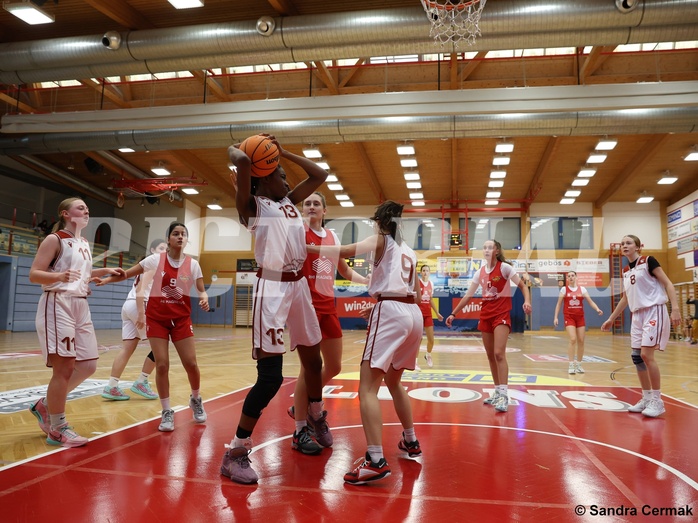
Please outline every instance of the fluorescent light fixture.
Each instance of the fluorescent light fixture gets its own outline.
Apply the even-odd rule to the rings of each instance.
[[[596,173],[596,169],[595,168],[583,167],[578,173],[578,177],[582,177],[587,178],[593,177]]]
[[[486,194],[486,198],[490,199],[494,198],[498,198],[501,197],[501,192],[499,191],[488,191]]]
[[[183,192],[186,194],[190,195],[194,195],[199,194],[199,191],[197,189],[193,188],[183,188],[182,191]]]
[[[308,148],[310,149],[305,149],[302,151],[305,157],[308,158],[314,159],[318,158],[322,158],[322,155],[319,149],[313,148]]]
[[[605,138],[598,142],[594,150],[600,151],[604,151],[613,150],[617,144],[617,140],[613,139]]]
[[[222,210],[222,208],[219,204],[217,200],[214,200],[212,203],[207,205],[208,209],[213,210]]]
[[[329,170],[330,167],[329,166],[326,162],[316,162],[316,165],[321,168],[325,170]]]
[[[504,165],[509,165],[510,161],[510,158],[505,156],[495,156],[492,163],[497,166]]]
[[[165,166],[162,162],[159,162],[157,166],[151,168],[151,172],[152,172],[158,176],[169,176],[171,173]]]
[[[606,160],[607,156],[608,155],[602,154],[591,154],[587,160],[587,163],[593,164],[597,164],[602,163]]]
[[[34,4],[27,0],[22,0],[22,3],[3,3],[3,8],[10,13],[30,25],[35,25],[52,23],[56,20],[54,16],[44,11]]]
[[[404,145],[402,146],[398,146],[397,149],[398,155],[413,155],[415,154],[415,150],[413,146]]]
[[[479,219],[478,222],[480,224],[485,224],[489,222],[489,219]]]
[[[407,182],[406,185],[408,189],[422,189],[422,185],[421,182]]]
[[[341,184],[337,183],[330,183],[332,184],[327,184],[328,189],[332,191],[343,191],[343,187]]]
[[[340,201],[340,206],[345,207],[354,207],[354,203],[350,201]]]
[[[578,178],[574,180],[573,180],[571,184],[571,185],[576,187],[580,187],[588,185],[589,181],[590,180],[582,178]]]
[[[575,203],[575,199],[573,198],[562,198],[559,203],[563,205],[569,205]]]
[[[506,178],[506,171],[500,170],[492,170],[490,174],[490,178],[493,179],[501,179]]]
[[[652,202],[654,199],[654,197],[653,196],[649,196],[644,195],[640,197],[639,197],[636,202],[637,203],[643,204]]]
[[[118,151],[124,153],[132,153],[136,151],[132,148],[128,147],[123,147],[125,148],[119,148]]]
[[[345,194],[336,194],[335,196],[336,200],[341,201],[349,201],[350,199],[349,195]]]
[[[406,158],[400,160],[400,163],[403,168],[413,168],[418,166],[417,160],[413,158]]]
[[[423,200],[424,198],[424,197],[423,193],[417,192],[415,193],[409,193],[409,198],[412,200]]]
[[[425,206],[425,202],[422,200],[416,200],[411,202],[411,204],[415,207],[421,207]]]
[[[169,0],[167,1],[177,9],[186,9],[193,8],[202,7],[204,4],[203,0]]]
[[[420,180],[420,176],[418,172],[411,172],[407,173],[404,173],[404,179],[407,181],[413,181]]]
[[[326,183],[331,183],[338,182],[338,180],[337,176],[333,174],[329,174],[326,179]]]
[[[664,176],[656,183],[663,185],[669,185],[675,183],[678,179],[677,177],[669,176]]]
[[[237,168],[234,164],[230,163],[229,165],[228,163],[228,168],[233,172],[237,173]]]
[[[498,205],[499,202],[500,201],[492,199],[494,200],[485,200],[485,205],[491,206]]]
[[[498,143],[495,147],[495,152],[498,153],[509,153],[513,152],[514,148],[514,144],[512,143],[505,142],[501,143]]]
[[[579,190],[567,190],[564,195],[567,198],[575,198],[581,195],[581,191]]]
[[[500,188],[504,186],[504,181],[498,180],[490,180],[488,184],[488,187],[493,188]]]
[[[684,159],[684,161],[698,161],[698,148],[697,146],[693,146],[692,152],[687,155]]]

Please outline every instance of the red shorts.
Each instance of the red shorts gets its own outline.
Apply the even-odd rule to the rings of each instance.
[[[499,315],[486,318],[480,318],[478,325],[478,331],[486,333],[493,333],[496,327],[502,325],[506,325],[511,332],[511,325],[510,312],[508,311]]]
[[[572,326],[576,328],[585,327],[585,319],[584,315],[564,315],[564,323],[565,327]]]
[[[432,314],[431,316],[431,312],[428,316],[423,316],[423,323],[424,327],[432,327],[434,326]]]
[[[194,336],[193,327],[190,316],[169,320],[156,320],[146,316],[146,333],[148,338],[153,338],[170,339],[174,342],[190,337]]]
[[[343,337],[341,326],[338,318],[338,314],[336,313],[318,313],[317,316],[323,340],[330,339],[337,339]]]

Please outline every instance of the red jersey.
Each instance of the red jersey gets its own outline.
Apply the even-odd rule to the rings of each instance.
[[[313,306],[318,314],[335,314],[336,310],[334,290],[335,274],[335,264],[325,256],[317,254],[308,253],[302,268],[302,273],[307,279],[311,294]],[[305,232],[306,244],[318,246],[321,245],[335,245],[339,244],[334,232],[323,229],[325,233],[324,237],[319,234],[308,227]]]
[[[574,289],[566,286],[561,290],[561,294],[564,294],[563,305],[564,303],[563,312],[565,316],[583,316],[584,314],[583,301],[586,290],[583,286],[578,286]]]
[[[498,261],[495,265],[491,272],[488,273],[485,266],[478,270],[474,277],[474,281],[480,284],[482,288],[482,306],[480,316],[482,318],[489,318],[494,317],[510,312],[512,307],[511,290],[509,279],[515,272],[512,266]]]
[[[195,280],[192,274],[192,259],[187,255],[178,269],[170,264],[166,253],[161,253],[159,262],[153,279],[153,283],[146,308],[146,317],[161,321],[166,321],[179,318],[191,316],[190,290],[195,284]]]
[[[433,282],[429,281],[425,282],[419,277],[419,282],[421,294],[421,299],[419,305],[421,312],[423,317],[430,317],[432,313],[431,299],[434,291]]]

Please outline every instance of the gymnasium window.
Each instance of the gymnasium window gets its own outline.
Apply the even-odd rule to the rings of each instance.
[[[472,250],[475,249],[481,249],[485,241],[492,239],[497,240],[501,244],[503,249],[510,250],[521,250],[521,227],[519,218],[508,218],[486,217],[482,217],[473,217],[468,219],[468,248]],[[459,219],[459,229],[464,235],[465,229],[465,218]]]
[[[567,217],[563,218],[541,217],[532,217],[530,229],[530,245],[533,250],[542,250],[546,249],[553,250],[576,250],[593,248],[593,219],[589,217]]]

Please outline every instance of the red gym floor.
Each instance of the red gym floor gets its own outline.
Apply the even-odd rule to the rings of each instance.
[[[293,423],[286,414],[295,382],[286,380],[280,392],[265,411],[253,437],[256,446],[250,458],[260,478],[259,485],[241,486],[218,474],[224,446],[231,439],[247,389],[207,401],[208,423],[196,426],[188,409],[177,413],[174,433],[158,433],[158,419],[93,439],[85,448],[59,450],[0,470],[0,521],[7,522],[69,521],[74,522],[219,522],[242,521],[292,522],[344,521],[409,522],[426,521],[557,521],[695,521],[692,511],[698,510],[697,409],[667,397],[665,418],[649,419],[623,410],[638,399],[637,389],[618,388],[512,385],[510,411],[501,414],[482,404],[482,393],[491,386],[464,382],[462,374],[434,374],[432,383],[423,372],[419,382],[405,382],[412,398],[417,432],[424,456],[411,461],[396,448],[401,430],[389,400],[384,402],[384,451],[393,474],[387,479],[367,486],[346,486],[341,477],[365,451],[355,380],[336,380],[324,391],[335,445],[318,456],[304,456],[289,447]],[[665,515],[642,516],[643,510]]]

